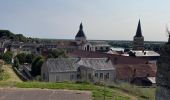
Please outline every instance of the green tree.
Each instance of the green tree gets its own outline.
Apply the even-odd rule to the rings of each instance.
[[[44,61],[44,57],[40,56],[39,56],[35,58],[32,63],[31,69],[31,73],[34,77],[40,75],[41,75],[41,67]]]
[[[8,64],[10,64],[12,61],[13,53],[8,51],[7,52],[3,54],[2,59]]]
[[[15,57],[14,60],[13,67],[14,67],[18,68],[19,66],[19,61],[17,57]]]
[[[52,50],[54,51],[50,51],[48,55],[48,58],[66,58],[67,56],[66,52],[63,50]]]
[[[26,54],[25,53],[21,53],[15,56],[18,58],[19,62],[19,63],[23,64],[26,63]]]
[[[34,61],[32,60],[36,57],[32,54],[27,54],[25,60],[26,58],[26,63],[32,64],[31,63]]]

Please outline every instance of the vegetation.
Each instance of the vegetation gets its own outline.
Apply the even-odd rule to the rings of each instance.
[[[39,56],[35,58],[32,63],[31,68],[31,73],[34,77],[40,75],[41,75],[41,67],[45,59],[43,58],[45,57]]]
[[[15,57],[14,60],[13,67],[14,67],[18,68],[19,66],[19,61],[17,57]]]
[[[0,30],[0,38],[3,39],[1,38],[9,39],[13,41],[27,42],[32,42],[37,41],[37,39],[33,39],[29,37],[29,38],[26,37],[21,34],[15,34],[11,32],[8,30]]]
[[[94,100],[103,100],[104,96],[103,94],[104,92],[104,87],[102,86],[97,86],[92,84],[80,83],[71,83],[67,82],[63,83],[48,83],[40,82],[42,83],[38,82],[25,82],[23,83],[18,83],[17,82],[16,87],[23,88],[39,88],[46,89],[44,88],[49,89],[62,89],[77,90],[84,90],[91,91],[92,93],[92,97],[93,95]],[[112,100],[113,98],[117,98],[113,100],[130,100],[130,97],[126,96],[119,91],[116,91],[110,88],[106,87],[105,88],[105,96],[106,100]],[[116,95],[115,96],[115,97],[112,96]]]
[[[140,87],[128,84],[129,83],[124,83],[120,84],[111,86],[111,88],[120,90],[126,93],[134,96],[137,97],[137,100],[155,100],[155,93],[156,89],[153,87],[148,88],[144,87]]]
[[[19,53],[21,54],[17,54],[16,57],[17,58],[18,58],[20,64],[28,63],[31,64],[32,63],[34,58],[35,58],[35,55],[31,54]]]
[[[0,82],[0,86],[7,85],[7,86],[11,86],[11,84],[18,82],[22,82],[18,77],[14,71],[13,70],[11,66],[12,65],[4,65],[0,67],[3,69],[0,69],[4,71],[1,73],[0,74],[1,74],[3,78],[1,78]]]
[[[48,54],[48,57],[46,58],[66,58],[67,56],[66,52],[63,50],[52,50],[54,51],[50,51]]]
[[[11,64],[13,55],[13,53],[9,51],[5,52],[7,53],[2,54],[2,58],[7,64]]]

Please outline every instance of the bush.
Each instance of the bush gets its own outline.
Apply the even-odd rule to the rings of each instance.
[[[13,53],[8,51],[7,52],[3,54],[2,59],[8,64],[12,63],[12,61]]]

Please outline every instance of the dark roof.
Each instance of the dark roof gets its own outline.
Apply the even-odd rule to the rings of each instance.
[[[77,68],[81,66],[84,67],[90,68],[96,70],[114,70],[114,68],[111,62],[111,61],[106,58],[49,58],[51,59],[46,59],[48,60],[44,62],[43,66],[44,66],[48,67],[48,71],[51,72],[64,72],[77,71]]]
[[[116,65],[116,75],[117,79],[121,80],[125,80],[134,78],[138,77],[142,78],[147,77],[156,77],[156,74],[157,68],[156,64],[136,64],[132,65],[128,64],[119,64],[121,65]]]
[[[79,30],[75,37],[86,37],[84,32],[83,31],[83,26],[81,22],[79,29]]]
[[[81,58],[81,60],[77,63],[82,66],[83,66],[97,70],[114,70],[114,68],[112,64],[111,60],[110,60],[107,58]]]
[[[137,29],[135,37],[142,37],[142,33],[140,20],[139,20]]]
[[[110,58],[113,64],[144,64],[148,61],[146,59],[133,57],[127,56],[123,56],[115,54],[110,54],[98,52],[88,51],[79,50],[75,50],[71,52],[68,54],[70,57],[74,57],[89,58]]]
[[[48,67],[48,71],[51,72],[63,72],[76,71],[79,65],[76,63],[78,60],[78,58],[59,58],[53,59],[55,58],[49,58],[51,59],[46,59],[48,60],[44,62],[46,63],[42,64],[44,65],[44,64]]]

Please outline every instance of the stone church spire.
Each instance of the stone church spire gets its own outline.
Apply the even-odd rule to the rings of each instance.
[[[138,24],[138,25],[135,37],[142,37],[142,32],[141,27],[140,18]]]
[[[134,37],[133,44],[133,50],[144,50],[144,37],[142,35],[141,25],[140,20],[139,20],[136,33]]]
[[[83,30],[83,26],[82,23],[80,23],[79,30],[75,37],[75,41],[76,40],[78,44],[85,43],[86,41],[86,36]]]

